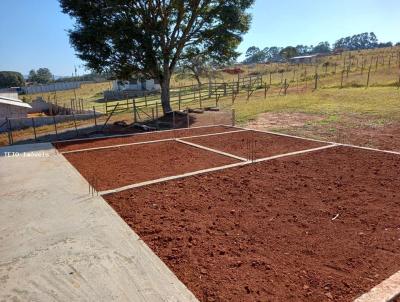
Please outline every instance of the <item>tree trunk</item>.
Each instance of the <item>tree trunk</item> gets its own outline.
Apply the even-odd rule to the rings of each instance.
[[[194,76],[199,86],[203,85],[202,84],[200,78],[198,74],[194,73]]]
[[[169,72],[164,72],[163,78],[161,82],[160,80],[161,92],[161,103],[164,115],[165,114],[171,112],[172,110],[170,103],[170,76]]]

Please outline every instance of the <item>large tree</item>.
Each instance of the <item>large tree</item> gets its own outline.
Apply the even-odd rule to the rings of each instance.
[[[25,83],[24,78],[21,73],[13,71],[0,71],[0,88],[5,88],[16,87],[25,86]]]
[[[68,14],[76,20],[75,28],[69,32],[71,42],[80,58],[87,62],[87,67],[99,72],[111,72],[122,79],[127,79],[135,74],[158,79],[161,85],[161,99],[164,112],[171,112],[169,88],[171,76],[178,62],[184,55],[188,47],[196,48],[201,53],[225,56],[228,52],[232,52],[240,42],[242,34],[248,31],[251,17],[246,11],[255,0],[99,0],[95,1],[77,0],[60,0],[63,12]]]
[[[28,78],[29,81],[41,84],[46,84],[52,81],[53,80],[53,76],[49,69],[47,68],[40,68],[37,70],[30,70]]]
[[[283,58],[288,59],[292,57],[294,57],[298,55],[297,49],[296,48],[291,46],[288,46],[286,47],[280,51],[280,54]]]

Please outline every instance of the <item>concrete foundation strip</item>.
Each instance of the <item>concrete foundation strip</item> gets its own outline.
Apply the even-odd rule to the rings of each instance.
[[[309,149],[287,153],[259,159],[252,161],[244,161],[237,163],[206,169],[186,173],[153,180],[138,183],[124,186],[119,188],[102,191],[98,192],[100,196],[119,192],[131,189],[172,180],[181,179],[186,177],[198,175],[227,169],[241,166],[248,165],[253,163],[271,160],[279,158],[307,153],[325,149],[334,147],[338,146],[335,144]]]
[[[365,293],[355,300],[353,302],[387,302],[391,301],[400,296],[400,271],[397,272],[373,288],[368,292]]]
[[[212,152],[229,157],[240,160],[241,161],[249,161],[245,158],[241,157],[228,153],[214,149],[210,148],[204,146],[189,142],[180,139],[176,139],[176,141],[177,141],[184,144],[192,146],[196,148],[197,148]]]
[[[51,143],[55,143],[73,142],[77,141],[87,141],[91,140],[104,139],[122,137],[126,137],[138,135],[145,135],[151,133],[167,132],[174,131],[178,131],[191,129],[206,128],[216,127],[220,126],[234,128],[236,127],[229,125],[218,124],[216,125],[211,125],[199,126],[187,128],[183,128],[164,130],[160,130],[148,132],[135,133],[123,134],[114,135],[97,137],[85,138],[74,139],[68,140],[58,140]]]
[[[61,154],[76,153],[88,151],[92,151],[104,149],[116,148],[129,146],[136,145],[155,143],[170,141],[177,140],[174,138],[169,138],[165,139],[162,139],[149,141],[139,142],[130,143],[114,145],[104,146],[90,148],[78,149],[79,150],[64,151],[60,152]],[[225,132],[220,132],[207,134],[182,137],[179,139],[186,139],[202,137],[220,135],[228,133],[232,133],[243,132],[247,130],[245,130],[239,129],[241,130],[237,130]]]
[[[317,142],[329,144],[335,144],[335,145],[348,147],[367,150],[371,151],[380,152],[391,154],[400,155],[400,152],[388,150],[384,150],[375,148],[359,146],[351,144],[338,143],[329,141],[325,141],[321,140],[308,138],[292,135],[274,132],[262,130],[246,128],[245,127],[231,126],[231,127],[235,128],[249,131],[253,131],[270,134],[273,135],[281,136],[293,138],[305,140]]]

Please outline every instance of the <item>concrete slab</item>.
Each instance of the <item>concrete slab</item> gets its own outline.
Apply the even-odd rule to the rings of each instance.
[[[78,172],[49,144],[36,144],[14,146],[0,149],[0,291],[0,301],[166,301],[198,301],[194,296],[100,196],[92,197],[89,193],[88,185]],[[18,156],[10,155],[3,152],[18,152]],[[32,157],[25,155],[33,152],[37,155]]]
[[[373,288],[368,292],[358,298],[353,302],[387,302],[391,301],[400,296],[400,271],[399,271]]]

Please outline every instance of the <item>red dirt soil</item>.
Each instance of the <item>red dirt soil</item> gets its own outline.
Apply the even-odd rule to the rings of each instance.
[[[64,154],[70,163],[99,191],[117,188],[131,184],[194,171],[209,168],[235,163],[237,160],[211,152],[203,150],[174,141],[163,142],[96,150]]]
[[[187,286],[202,301],[351,301],[370,289],[400,269],[400,180],[398,176],[400,165],[400,156],[346,147],[333,148],[254,164],[134,189],[106,196],[108,202]]]
[[[251,152],[248,146],[249,141],[254,143],[255,158],[261,158],[308,149],[314,148],[326,145],[327,144],[312,141],[288,137],[253,131],[245,131],[241,132],[238,132],[210,137],[204,137],[185,139],[186,141],[229,153],[246,158],[251,158]]]
[[[99,147],[116,145],[121,144],[126,144],[130,143],[141,142],[164,139],[185,137],[190,136],[207,134],[230,131],[238,130],[239,129],[227,126],[213,126],[209,127],[205,127],[188,129],[180,129],[172,131],[160,131],[145,133],[135,134],[131,135],[112,138],[102,138],[89,140],[71,141],[56,143],[53,144],[60,152]]]

